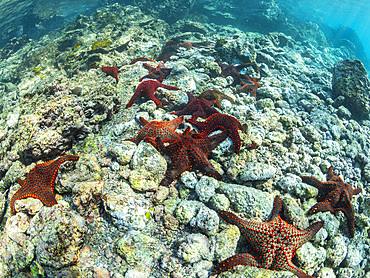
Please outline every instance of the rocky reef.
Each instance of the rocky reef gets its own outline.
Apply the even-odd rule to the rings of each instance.
[[[0,228],[0,277],[210,277],[214,264],[234,255],[248,251],[238,228],[221,220],[217,210],[230,210],[244,219],[267,221],[272,210],[274,197],[280,195],[283,207],[280,217],[300,230],[307,229],[313,222],[324,221],[324,227],[298,250],[293,262],[307,274],[317,277],[370,277],[369,259],[370,198],[368,188],[370,181],[370,120],[366,111],[368,99],[350,96],[352,85],[365,91],[368,82],[365,70],[348,50],[298,40],[282,32],[259,33],[245,32],[235,27],[181,19],[171,26],[164,20],[143,13],[138,7],[114,4],[99,10],[92,16],[79,16],[74,23],[55,33],[39,40],[17,39],[10,41],[0,52]],[[177,117],[171,112],[183,109],[188,102],[187,91],[198,97],[205,89],[217,89],[231,98],[222,100],[217,112],[228,114],[239,120],[245,132],[239,131],[241,143],[239,154],[234,151],[233,142],[229,137],[210,152],[207,160],[222,177],[221,181],[193,169],[184,172],[168,187],[159,185],[167,170],[168,161],[160,150],[144,140],[137,144],[124,140],[136,136],[142,127],[140,117],[148,121],[170,121]],[[63,154],[78,154],[80,161],[60,166],[55,186],[56,205],[47,208],[39,199],[27,198],[16,201],[16,215],[10,215],[9,201],[18,188],[17,178],[23,178],[38,163],[56,158]],[[363,192],[351,198],[355,220],[355,237],[350,237],[345,214],[325,212],[309,215],[310,208],[317,203],[318,189],[302,181],[301,176],[311,176],[323,182],[331,165],[344,181]],[[157,89],[154,94],[162,102],[161,106],[145,98],[138,98],[130,108],[125,107],[143,77],[149,73],[143,62],[155,68],[167,45],[165,67],[172,69],[162,83],[180,90]],[[218,277],[293,277],[291,272],[280,272],[245,266],[239,266]],[[222,65],[235,65],[250,64],[238,72],[242,81],[234,85],[234,76],[223,74]],[[238,89],[252,80],[260,83],[255,97],[249,92]],[[101,70],[105,65],[119,68],[117,79]],[[190,124],[184,120],[175,131],[180,135]],[[359,108],[354,103],[365,104]]]

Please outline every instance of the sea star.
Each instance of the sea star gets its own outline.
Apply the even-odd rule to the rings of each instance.
[[[205,174],[221,181],[222,177],[216,170],[208,160],[208,156],[214,148],[228,136],[228,132],[224,131],[210,137],[202,138],[194,138],[194,131],[188,126],[181,136],[180,140],[171,140],[166,147],[161,137],[156,137],[158,138],[154,141],[150,139],[147,141],[156,145],[161,153],[169,157],[171,162],[167,168],[165,176],[159,185],[168,186],[178,177],[184,172],[188,170],[197,169],[201,171]]]
[[[145,96],[149,98],[154,101],[157,106],[158,107],[162,105],[162,104],[154,95],[154,93],[158,87],[160,87],[171,90],[179,90],[179,89],[173,86],[166,85],[154,80],[148,80],[141,82],[137,87],[134,94],[130,100],[127,104],[126,107],[131,107],[135,101],[137,99],[141,97]]]
[[[242,87],[236,90],[236,93],[245,92],[251,92],[254,97],[256,97],[257,89],[261,87],[262,85],[259,83],[260,79],[261,78],[253,78],[248,75],[242,75],[242,79],[243,78],[247,79],[246,82],[241,81]]]
[[[215,104],[218,108],[222,109],[223,108],[221,102],[224,99],[226,99],[234,103],[235,103],[234,99],[220,91],[216,89],[206,89],[199,95],[196,97],[199,99],[203,98],[211,101],[212,100],[216,100]]]
[[[221,76],[223,77],[232,76],[234,80],[233,81],[232,83],[227,86],[235,86],[240,84],[245,77],[246,75],[240,73],[239,71],[250,66],[252,66],[255,71],[259,73],[259,69],[256,63],[244,63],[236,66],[232,65],[218,63],[218,64],[221,68]]]
[[[338,176],[333,174],[333,165],[328,170],[327,178],[327,182],[322,182],[312,177],[306,176],[301,176],[303,182],[315,187],[318,188],[319,192],[317,198],[319,202],[312,207],[308,212],[309,216],[318,212],[324,212],[329,211],[333,214],[338,211],[342,211],[345,215],[347,219],[350,237],[353,237],[355,229],[354,222],[354,213],[352,205],[350,201],[351,197],[360,193],[362,190],[361,188],[353,189],[350,184],[346,183]]]
[[[146,75],[139,79],[139,81],[142,81],[144,79],[155,79],[161,82],[169,75],[172,69],[173,68],[166,68],[163,62],[162,61],[158,63],[157,67],[153,67],[146,63],[143,63],[143,65],[149,72],[150,73]]]
[[[125,141],[133,141],[136,145],[140,143],[144,138],[144,140],[149,137],[154,140],[159,136],[165,142],[170,139],[175,140],[180,140],[180,135],[175,132],[176,128],[183,122],[183,116],[175,119],[171,121],[148,121],[141,117],[139,118],[140,122],[143,126],[136,137],[125,139]]]
[[[234,117],[226,114],[220,113],[216,113],[209,116],[204,122],[200,122],[193,119],[187,119],[186,121],[194,125],[198,128],[200,132],[197,136],[201,136],[206,137],[212,132],[218,130],[229,130],[231,139],[232,139],[234,146],[234,151],[239,154],[240,150],[241,144],[241,139],[239,135],[238,130],[245,132],[245,130],[241,123]]]
[[[187,106],[183,109],[179,111],[175,111],[170,113],[178,116],[183,115],[192,115],[192,119],[196,120],[199,117],[203,118],[207,118],[208,116],[218,112],[216,109],[211,107],[212,105],[216,103],[216,100],[209,101],[205,99],[201,98],[202,99],[195,98],[190,92],[186,92],[188,96],[188,101]]]
[[[313,278],[299,269],[292,263],[292,259],[299,248],[313,237],[324,225],[323,221],[316,222],[311,225],[304,231],[299,230],[293,226],[282,220],[279,214],[282,207],[281,197],[275,196],[271,220],[267,222],[261,222],[250,220],[243,220],[231,212],[219,210],[219,213],[222,219],[231,224],[236,225],[247,239],[253,249],[252,254],[244,253],[233,256],[215,265],[213,273],[218,274],[229,270],[238,265],[246,265],[273,270],[292,271],[298,278]]]
[[[133,59],[132,59],[129,64],[130,65],[134,64],[139,61],[143,61],[147,62],[148,61],[155,62],[155,60],[149,58],[143,57],[138,57]]]
[[[174,40],[171,40],[167,41],[165,46],[163,47],[161,52],[157,59],[158,61],[162,61],[166,62],[166,61],[170,60],[170,57],[177,54],[177,51],[179,47],[183,47],[187,49],[189,49],[193,47],[201,47],[210,45],[213,42],[208,41],[196,42],[191,43],[189,42],[181,42]]]
[[[118,76],[119,68],[112,66],[103,66],[105,67],[100,67],[100,68],[102,71],[103,72],[108,76],[109,75],[115,78],[118,84],[119,79],[118,81]],[[98,68],[96,67],[92,67],[96,69]]]
[[[54,160],[39,164],[36,164],[34,168],[30,170],[27,175],[25,180],[18,178],[17,181],[22,187],[12,196],[10,203],[11,213],[13,216],[15,213],[15,201],[21,199],[31,197],[39,199],[44,205],[49,207],[58,204],[54,196],[54,188],[58,170],[61,164],[67,161],[76,161],[80,158],[76,155],[64,155],[55,160]]]

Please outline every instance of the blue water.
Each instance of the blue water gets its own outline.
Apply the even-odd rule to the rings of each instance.
[[[27,1],[23,0],[0,0],[0,48],[4,46],[12,37],[19,37],[26,35],[34,39],[36,39],[58,28],[66,25],[73,21],[79,14],[83,14],[87,15],[93,13],[99,8],[105,5],[115,2],[122,4],[130,4],[141,1],[114,0],[64,0],[60,1],[46,0]],[[325,24],[331,27],[337,28],[340,26],[346,26],[351,28],[355,31],[363,46],[363,50],[369,58],[370,56],[370,0],[275,0],[286,13],[291,14],[301,21],[311,21],[319,24],[320,28]],[[211,0],[197,0],[193,10],[188,13],[197,13],[200,6],[212,5],[218,3],[218,7],[226,8],[224,7],[234,6],[234,8],[227,11],[235,14],[236,21],[230,23],[242,27],[243,23],[247,21],[243,16],[256,6],[263,1],[255,0],[224,0],[224,5]],[[151,0],[155,2],[169,3],[167,1],[161,0]],[[261,9],[260,13],[267,12]],[[178,0],[180,5],[182,0]],[[274,1],[268,0],[264,2]]]
[[[289,7],[293,13],[305,20],[310,21],[319,22],[321,21],[331,26],[336,28],[342,25],[350,27],[355,30],[364,47],[364,51],[369,59],[370,55],[370,0],[294,0],[294,3],[289,1],[290,6]],[[288,1],[282,0],[280,2],[284,3]]]

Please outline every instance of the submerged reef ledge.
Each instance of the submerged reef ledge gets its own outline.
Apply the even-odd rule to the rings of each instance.
[[[240,218],[251,223],[269,222],[271,215],[286,227],[294,226],[296,233],[301,233],[314,223],[323,223],[311,233],[312,239],[299,248],[293,262],[302,272],[315,277],[370,277],[369,259],[370,197],[368,190],[370,179],[370,127],[368,91],[369,81],[362,63],[346,47],[336,48],[310,40],[298,40],[281,32],[260,33],[244,32],[234,27],[195,21],[195,16],[180,20],[172,24],[144,13],[137,7],[114,4],[100,10],[92,16],[79,15],[75,22],[39,40],[14,39],[0,51],[0,277],[211,277],[216,264],[236,254],[253,253],[238,227],[222,220],[220,211],[231,211],[238,218],[227,217],[230,223]],[[56,178],[54,194],[57,204],[47,207],[42,199],[26,198],[15,201],[15,215],[11,215],[9,204],[13,195],[23,185],[21,181],[40,164],[66,154],[78,155],[80,160],[61,164]],[[317,185],[335,183],[335,192],[354,192],[349,205],[331,200],[331,205],[340,208],[333,215],[330,211],[314,213],[310,209],[327,198]],[[292,273],[238,265],[217,277],[294,277]],[[197,97],[206,90],[215,94],[206,100]],[[146,87],[138,87],[146,76],[153,78]],[[206,127],[200,123],[207,117],[213,120]],[[135,100],[130,107],[125,107],[135,93]],[[348,211],[352,207],[351,221],[348,225]],[[178,120],[175,113],[185,114]]]

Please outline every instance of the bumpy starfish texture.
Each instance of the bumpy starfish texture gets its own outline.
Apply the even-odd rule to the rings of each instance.
[[[108,76],[108,75],[114,77],[116,80],[118,84],[119,79],[118,81],[118,76],[119,68],[112,66],[103,66],[105,67],[100,67],[100,68],[102,71],[103,72]],[[98,67],[92,67],[96,69]]]
[[[126,107],[131,107],[136,100],[136,99],[140,98],[144,96],[154,101],[157,106],[158,107],[162,105],[162,104],[154,95],[154,94],[158,87],[160,87],[171,90],[179,90],[179,89],[173,86],[166,85],[154,80],[147,80],[142,82],[137,86],[137,87],[134,94],[130,100],[126,105]]]
[[[282,220],[279,214],[282,207],[282,203],[280,197],[276,196],[274,200],[274,204],[270,222],[259,222],[251,220],[243,220],[231,212],[219,210],[220,217],[227,222],[237,226],[241,232],[247,239],[253,249],[252,254],[244,253],[233,256],[215,265],[214,270],[214,274],[218,274],[229,270],[238,265],[246,265],[273,270],[284,271],[290,271],[300,278],[312,278],[294,265],[292,259],[299,248],[313,237],[324,225],[323,221],[314,223],[306,230],[302,231]]]
[[[155,79],[161,82],[169,75],[172,69],[173,68],[166,68],[163,62],[162,61],[158,63],[157,67],[153,67],[146,63],[143,63],[143,65],[149,72],[150,73],[146,75],[139,79],[139,81],[141,81],[146,78],[147,79]]]
[[[161,137],[164,143],[168,140],[180,140],[180,135],[175,132],[176,128],[183,122],[183,116],[170,121],[148,121],[141,117],[139,118],[140,122],[143,126],[136,137],[125,139],[125,141],[129,141],[133,142],[137,145],[143,140],[150,138],[154,141],[157,137]]]
[[[318,203],[313,206],[308,212],[309,216],[318,212],[324,212],[329,211],[334,214],[335,212],[342,211],[345,215],[347,219],[350,237],[354,236],[355,229],[354,222],[354,213],[352,205],[350,201],[351,197],[360,193],[362,190],[361,188],[353,189],[350,184],[346,183],[338,176],[333,174],[333,166],[331,166],[328,171],[327,178],[327,182],[322,182],[312,177],[306,176],[301,176],[302,182],[306,183],[315,187],[318,188],[319,192],[317,197]]]
[[[212,100],[216,100],[215,104],[218,108],[222,109],[223,108],[221,103],[223,99],[226,99],[234,103],[235,103],[234,99],[220,91],[216,89],[206,89],[208,90],[204,90],[199,96],[196,97],[199,99],[204,98],[204,99],[212,101]]]
[[[190,170],[199,170],[205,174],[221,181],[222,177],[211,164],[208,160],[208,156],[214,148],[228,136],[228,131],[223,132],[210,137],[202,138],[194,138],[194,130],[190,130],[189,126],[181,136],[181,140],[171,140],[166,147],[163,141],[160,137],[157,137],[156,141],[148,140],[151,143],[156,145],[161,153],[168,156],[171,162],[168,167],[164,178],[159,185],[168,186],[185,171]]]
[[[210,107],[216,103],[216,100],[209,101],[203,98],[199,99],[194,97],[190,92],[186,92],[188,96],[188,102],[185,108],[179,111],[175,111],[170,113],[178,116],[183,115],[192,115],[192,119],[196,120],[198,117],[205,118],[206,118],[211,115],[219,112],[216,110],[217,109]]]
[[[58,170],[61,164],[67,161],[76,161],[80,158],[75,155],[64,155],[55,160],[54,160],[39,164],[36,164],[34,168],[28,173],[25,180],[18,178],[17,181],[21,186],[21,187],[12,197],[10,202],[11,214],[15,214],[15,201],[26,198],[31,197],[39,199],[44,205],[49,207],[57,204],[54,194],[54,188]]]
[[[245,129],[238,120],[234,117],[226,114],[220,113],[216,113],[209,116],[204,122],[200,122],[192,119],[187,119],[186,121],[194,125],[198,128],[200,133],[196,136],[203,136],[203,137],[207,136],[212,132],[218,130],[227,130],[230,132],[230,136],[233,142],[234,146],[234,151],[238,154],[240,151],[241,143],[241,139],[239,135],[238,130],[240,130],[245,133]]]

